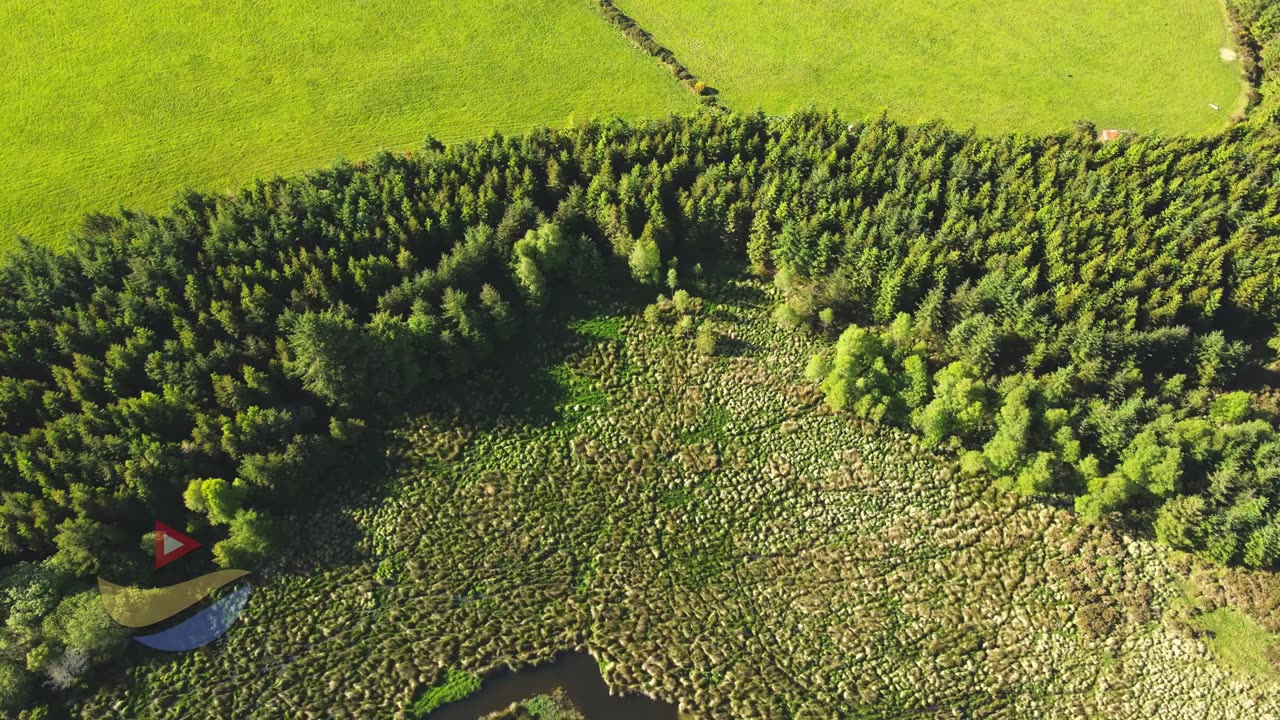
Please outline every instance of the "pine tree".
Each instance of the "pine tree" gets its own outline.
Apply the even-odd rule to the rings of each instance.
[[[514,276],[515,281],[524,296],[526,302],[531,308],[538,309],[544,307],[548,299],[548,293],[546,279],[531,255],[519,255],[516,261]]]
[[[516,328],[516,319],[509,305],[494,286],[486,283],[481,289],[480,297],[481,305],[487,313],[499,339],[506,340],[511,338]]]

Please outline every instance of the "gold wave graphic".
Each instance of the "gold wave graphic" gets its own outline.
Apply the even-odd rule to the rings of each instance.
[[[147,589],[115,585],[99,577],[98,582],[104,606],[113,620],[126,627],[137,628],[149,626],[178,614],[201,600],[217,589],[246,575],[248,571],[234,569],[217,571],[170,587]]]

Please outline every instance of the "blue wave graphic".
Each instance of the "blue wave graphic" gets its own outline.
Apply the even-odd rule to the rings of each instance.
[[[149,647],[163,651],[178,652],[192,650],[212,642],[225,634],[236,621],[245,607],[252,587],[247,585],[218,600],[194,616],[167,630],[155,634],[133,637],[139,642]]]

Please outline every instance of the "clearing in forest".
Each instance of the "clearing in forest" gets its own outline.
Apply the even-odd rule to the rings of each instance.
[[[1141,0],[1120,6],[1096,0],[1068,3],[1057,0],[960,0],[944,3],[915,0],[855,1],[847,0],[802,0],[782,3],[739,0],[620,0],[616,3],[674,53],[694,73],[718,90],[722,101],[737,110],[781,114],[811,104],[861,117],[887,111],[892,118],[910,123],[938,119],[984,131],[1052,132],[1068,128],[1073,121],[1087,118],[1101,127],[1176,133],[1203,133],[1222,128],[1241,100],[1243,87],[1238,60],[1224,60],[1220,50],[1233,44],[1216,0]]]
[[[395,432],[387,447],[337,474],[365,481],[298,516],[283,534],[294,539],[264,570],[243,622],[226,635],[224,650],[134,666],[118,683],[84,699],[75,715],[177,718],[414,717],[477,689],[477,679],[500,667],[530,668],[569,650],[590,651],[613,692],[646,694],[678,706],[688,717],[1090,717],[1239,718],[1280,714],[1276,678],[1266,670],[1267,642],[1240,643],[1241,628],[1280,629],[1272,574],[1217,568],[961,477],[955,462],[926,450],[911,437],[830,412],[802,370],[823,339],[778,331],[766,310],[780,298],[757,280],[695,286],[695,296],[661,302],[641,318],[627,304],[605,303],[525,329],[521,352],[433,397]],[[688,330],[710,322],[720,337],[710,356]]]
[[[696,103],[657,62],[634,47],[581,0],[499,0],[489,3],[388,0],[336,3],[269,0],[130,2],[123,0],[53,3],[0,0],[0,236],[0,251],[22,234],[44,243],[60,244],[86,211],[113,211],[120,205],[158,211],[184,185],[211,192],[239,186],[254,178],[326,165],[339,156],[361,159],[380,149],[404,150],[418,146],[428,133],[446,141],[587,119],[592,115],[652,116],[692,109]]]

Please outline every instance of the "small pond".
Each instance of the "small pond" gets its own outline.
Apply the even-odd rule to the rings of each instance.
[[[594,657],[582,652],[573,652],[558,656],[554,662],[514,672],[504,670],[486,677],[480,690],[469,697],[444,706],[427,716],[427,720],[472,720],[506,708],[513,703],[560,688],[588,720],[678,720],[676,706],[640,695],[611,696]]]

